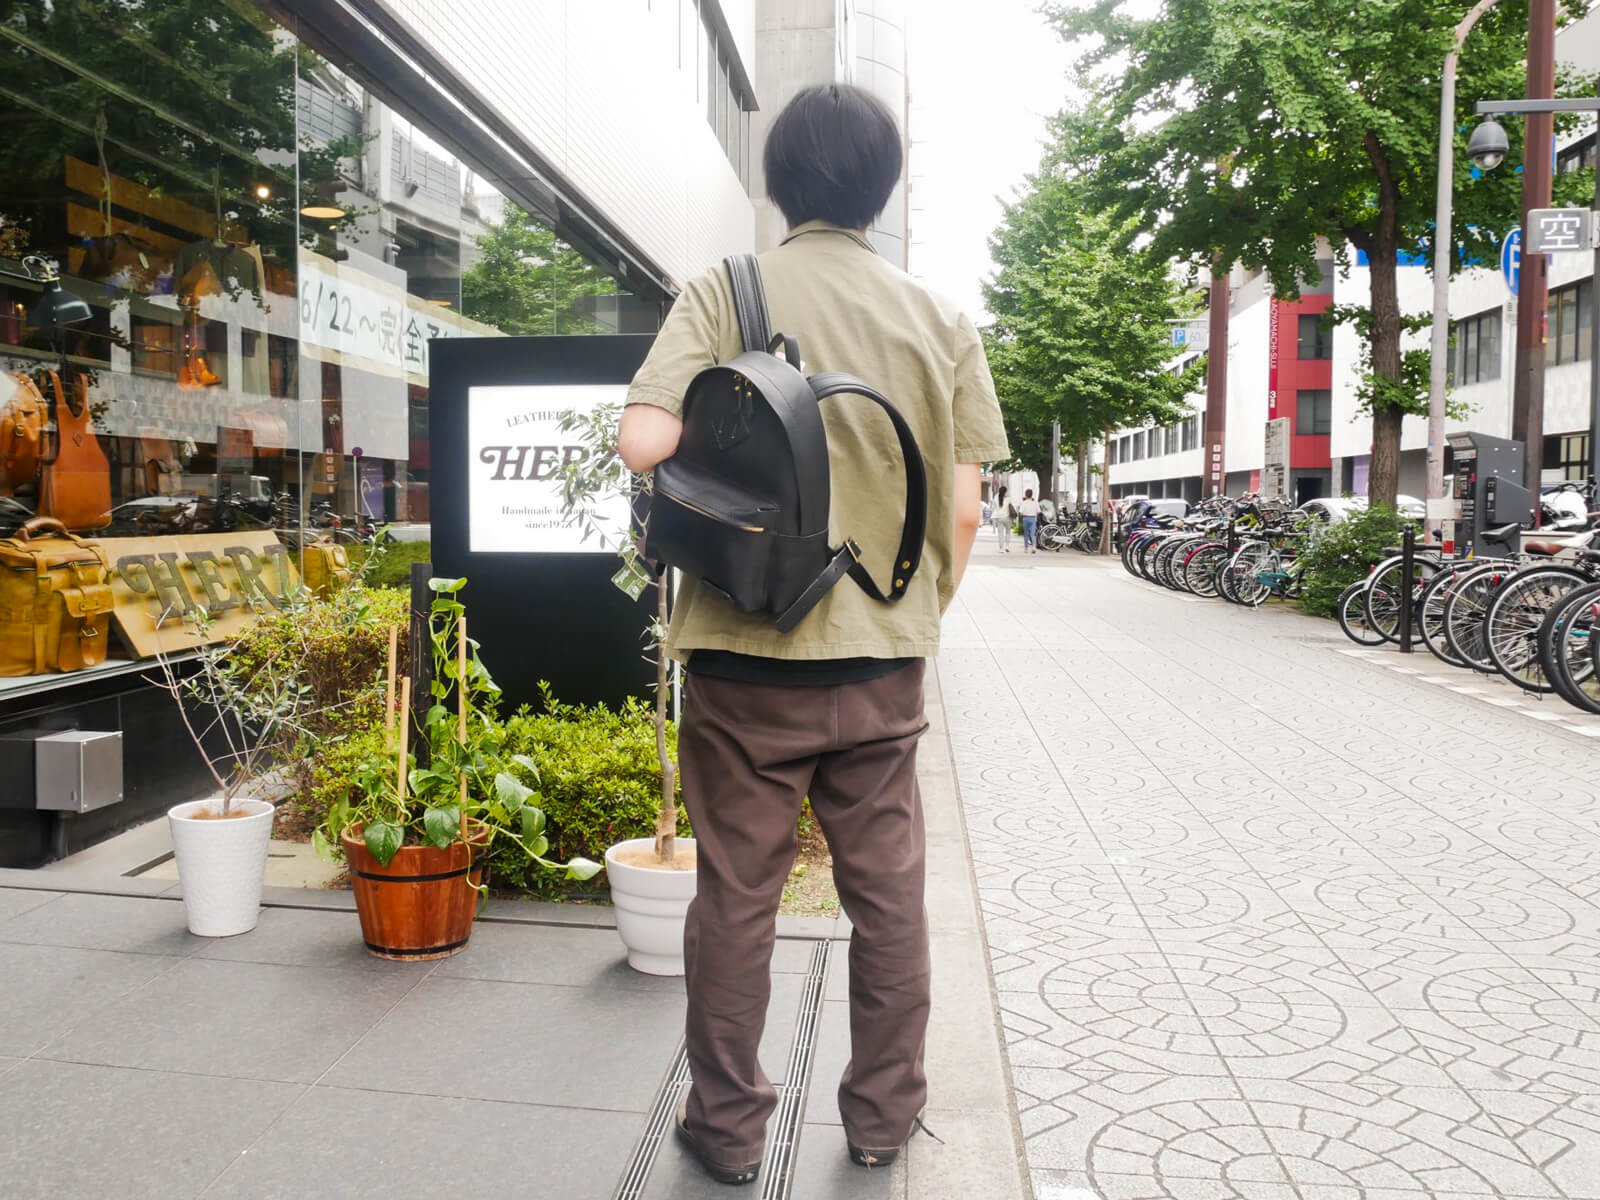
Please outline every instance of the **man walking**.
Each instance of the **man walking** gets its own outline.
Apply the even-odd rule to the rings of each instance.
[[[1022,527],[1022,534],[1025,553],[1032,553],[1037,551],[1037,530],[1040,511],[1040,504],[1034,497],[1033,489],[1026,489],[1023,500],[1017,505]]]
[[[780,634],[769,618],[740,612],[711,590],[685,579],[672,619],[667,651],[689,671],[678,747],[686,802],[697,838],[697,893],[686,922],[687,1048],[693,1086],[678,1117],[678,1135],[714,1178],[732,1184],[756,1179],[776,1091],[756,1058],[769,997],[776,912],[794,858],[799,809],[807,795],[829,843],[840,900],[853,925],[850,955],[851,1059],[838,1086],[838,1102],[849,1156],[866,1168],[890,1163],[914,1128],[926,1100],[923,1047],[929,1009],[929,964],[924,892],[924,826],[916,774],[917,742],[926,728],[923,704],[924,661],[938,651],[940,622],[966,567],[982,512],[980,464],[1010,457],[981,340],[969,319],[876,255],[864,231],[886,204],[902,172],[902,137],[889,110],[864,90],[837,84],[805,89],[776,117],[763,152],[767,191],[791,227],[782,245],[758,258],[773,329],[799,337],[807,373],[849,371],[886,393],[908,422],[924,455],[928,486],[928,532],[921,565],[898,604],[882,604],[847,582],[833,589],[790,634]],[[619,452],[632,470],[645,472],[675,452],[681,432],[682,396],[697,372],[743,349],[730,288],[720,267],[688,283],[631,386],[619,434]],[[904,514],[904,481],[882,465],[899,457],[895,433],[873,406],[840,400],[823,403],[832,481],[832,541],[854,536],[868,570],[888,581]]]

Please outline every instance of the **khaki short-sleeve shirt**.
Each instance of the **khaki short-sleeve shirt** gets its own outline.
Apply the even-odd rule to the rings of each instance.
[[[929,657],[938,650],[940,619],[954,592],[954,468],[957,463],[988,463],[1010,457],[1001,415],[979,334],[967,316],[879,257],[860,234],[817,221],[798,226],[779,247],[758,257],[773,330],[798,338],[806,375],[835,370],[853,373],[882,391],[911,425],[925,461],[928,480],[927,537],[920,566],[901,601],[889,605],[872,599],[846,577],[790,634],[781,634],[769,616],[741,613],[719,597],[686,579],[676,602],[667,645],[669,654],[682,662],[696,648],[784,659]],[[863,563],[887,592],[905,514],[905,483],[898,442],[887,418],[871,403],[838,396],[822,403],[830,460],[830,544],[852,536],[863,548]],[[628,393],[628,404],[651,404],[681,415],[684,391],[702,369],[737,356],[743,348],[725,270],[721,265],[690,282],[676,302]]]

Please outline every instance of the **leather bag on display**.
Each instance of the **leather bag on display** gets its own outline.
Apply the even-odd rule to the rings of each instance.
[[[13,495],[17,489],[32,486],[37,480],[42,461],[44,433],[47,422],[47,407],[44,398],[28,375],[18,371],[0,380],[0,386],[11,384],[12,392],[0,410],[0,494]]]
[[[111,523],[111,475],[109,462],[94,432],[88,402],[87,378],[80,374],[74,378],[72,391],[77,408],[63,396],[59,377],[51,371],[50,376],[56,399],[57,448],[54,459],[44,467],[40,489],[40,515],[54,518],[72,530],[103,529]]]
[[[353,585],[354,577],[345,546],[331,541],[319,540],[303,546],[301,568],[303,581],[306,587],[320,597],[329,598],[335,590]]]
[[[25,523],[11,538],[0,539],[0,678],[73,671],[100,664],[105,659],[114,599],[106,565],[95,544],[73,536],[59,520],[39,516]]]
[[[656,466],[652,491],[639,496],[633,511],[644,557],[682,570],[742,611],[772,615],[780,632],[789,633],[846,574],[875,599],[890,604],[903,597],[920,562],[925,537],[927,493],[925,465],[909,425],[885,396],[858,378],[838,371],[804,377],[797,340],[771,331],[757,261],[749,255],[726,259],[744,350],[737,358],[699,373],[685,393],[682,436],[675,455]],[[904,523],[888,589],[879,588],[850,536],[837,549],[828,545],[830,486],[828,449],[820,402],[834,396],[863,398],[877,404],[894,426],[904,464],[906,487]]]

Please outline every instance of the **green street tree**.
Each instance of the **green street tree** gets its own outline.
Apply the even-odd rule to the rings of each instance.
[[[1198,385],[1203,367],[1172,374],[1168,320],[1182,315],[1180,292],[1165,264],[1134,248],[1136,225],[1088,209],[1080,182],[1057,165],[1053,152],[1019,199],[1007,207],[1002,223],[989,241],[996,271],[983,292],[994,322],[985,332],[986,348],[1018,465],[1035,470],[1049,494],[1051,423],[1061,422],[1063,444],[1084,459],[1088,446],[1119,427],[1171,422],[1189,413],[1183,398]]]
[[[481,257],[462,277],[462,312],[509,334],[590,334],[603,332],[597,323],[580,311],[580,300],[610,294],[616,290],[614,280],[519,207],[508,202],[502,220],[491,226],[476,240]]]
[[[1318,239],[1327,239],[1342,266],[1355,248],[1370,265],[1370,367],[1362,393],[1374,419],[1370,499],[1395,501],[1402,417],[1426,409],[1401,349],[1405,322],[1397,294],[1401,257],[1426,255],[1432,239],[1440,69],[1457,25],[1474,0],[1165,0],[1157,17],[1137,21],[1121,12],[1125,0],[1101,0],[1089,7],[1051,3],[1045,9],[1062,36],[1083,46],[1080,69],[1108,106],[1106,114],[1068,115],[1061,121],[1061,142],[1099,200],[1149,233],[1151,251],[1163,259],[1265,269],[1278,297],[1295,298],[1304,279],[1315,279]],[[1455,228],[1450,231],[1455,263],[1495,261],[1499,238],[1518,220],[1520,177],[1512,168],[1473,179],[1464,151],[1475,100],[1523,94],[1527,0],[1507,0],[1482,20],[1463,53],[1459,83]],[[1510,168],[1521,160],[1521,122],[1506,122],[1513,145]],[[1586,0],[1562,0],[1563,20],[1582,14]],[[1587,184],[1570,174],[1557,183],[1575,197]]]

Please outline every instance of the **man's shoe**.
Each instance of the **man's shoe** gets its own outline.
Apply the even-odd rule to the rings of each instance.
[[[734,1166],[718,1162],[710,1158],[686,1126],[687,1095],[686,1094],[677,1109],[676,1118],[676,1133],[679,1140],[695,1157],[710,1176],[719,1183],[738,1186],[756,1181],[760,1165],[759,1161],[741,1166]]]
[[[851,1160],[858,1165],[869,1169],[891,1165],[897,1158],[903,1145],[887,1148],[873,1148],[858,1146],[847,1138],[847,1148]],[[944,1143],[923,1122],[920,1113],[913,1121],[912,1131],[907,1135],[906,1142],[919,1129],[926,1133],[937,1142]]]

